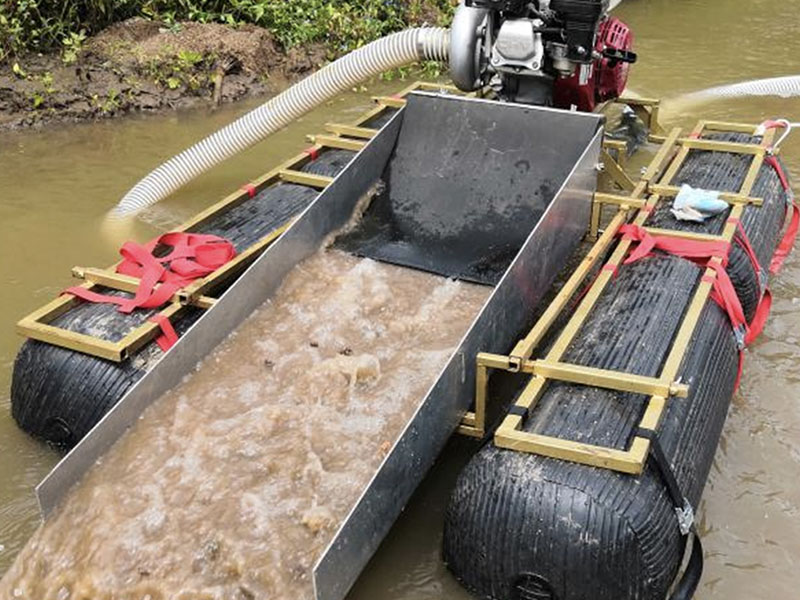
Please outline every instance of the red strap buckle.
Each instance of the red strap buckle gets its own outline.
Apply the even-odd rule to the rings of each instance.
[[[162,333],[156,339],[156,341],[162,351],[166,352],[176,344],[179,338],[170,320],[165,315],[157,314],[148,319],[148,321],[156,324],[159,326]]]
[[[607,271],[611,273],[614,278],[618,275],[618,265],[612,264],[608,263],[610,264],[606,264],[602,267],[601,271]]]
[[[250,198],[254,198],[256,194],[256,187],[252,184],[248,183],[243,185],[239,188],[247,192]]]
[[[320,153],[319,148],[313,146],[305,150],[305,154],[306,152],[310,157],[311,161],[316,161],[319,157]]]

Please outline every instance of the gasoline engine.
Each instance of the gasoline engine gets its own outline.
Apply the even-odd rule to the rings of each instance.
[[[463,91],[473,91],[490,86],[501,100],[592,112],[599,103],[619,97],[625,88],[630,64],[636,61],[636,54],[632,50],[633,34],[620,19],[609,16],[609,0],[464,0],[456,13],[451,32],[450,67],[452,80]]]

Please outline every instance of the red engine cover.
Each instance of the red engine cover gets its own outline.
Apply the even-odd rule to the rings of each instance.
[[[579,111],[592,112],[598,103],[620,97],[626,86],[630,67],[629,63],[600,58],[592,64],[591,72],[585,84],[580,84],[580,66],[572,77],[558,79],[554,86],[554,105],[559,108],[569,109],[575,106]],[[595,50],[600,53],[607,48],[622,50],[631,50],[633,46],[633,34],[629,27],[616,17],[610,17],[600,24]]]

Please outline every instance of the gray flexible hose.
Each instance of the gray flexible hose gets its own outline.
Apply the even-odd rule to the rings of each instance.
[[[421,60],[447,61],[449,56],[449,29],[424,27],[399,32],[371,43],[335,61],[237,120],[174,157],[155,169],[131,189],[111,212],[111,217],[126,217],[156,203],[209,169],[278,131],[316,107],[358,84],[383,72]]]

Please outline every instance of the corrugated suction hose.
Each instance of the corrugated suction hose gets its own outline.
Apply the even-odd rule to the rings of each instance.
[[[699,100],[719,98],[736,98],[752,96],[773,96],[786,98],[800,96],[800,77],[795,75],[748,81],[715,87],[688,94],[683,98],[694,100]]]
[[[133,187],[113,210],[110,217],[126,217],[158,202],[207,170],[273,134],[316,107],[358,84],[383,72],[421,60],[447,61],[449,56],[449,29],[424,27],[406,30],[375,41],[333,62],[242,117],[159,166]]]

